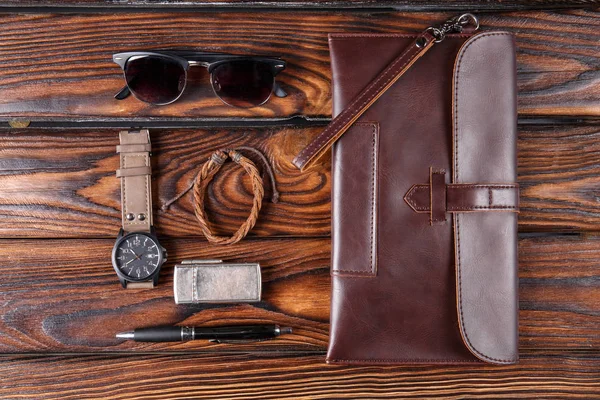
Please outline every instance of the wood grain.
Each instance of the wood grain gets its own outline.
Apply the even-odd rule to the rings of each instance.
[[[450,15],[445,13],[351,12],[270,11],[255,12],[80,14],[7,14],[2,16],[0,37],[0,119],[61,120],[127,120],[142,121],[146,118],[192,120],[207,118],[237,119],[260,118],[282,118],[299,115],[311,118],[329,117],[331,110],[331,90],[327,34],[334,32],[417,32],[435,22],[444,20]],[[537,12],[482,15],[482,25],[489,29],[505,29],[517,34],[519,83],[519,111],[521,115],[559,115],[600,116],[600,74],[597,44],[600,39],[598,11],[571,10],[558,12]],[[286,98],[274,98],[261,107],[246,109],[229,108],[214,97],[203,68],[196,69],[185,94],[179,101],[167,106],[150,106],[131,98],[118,102],[112,96],[124,85],[120,70],[111,60],[112,52],[161,48],[186,48],[237,53],[280,55],[288,61],[288,67],[280,76],[281,84],[289,94]]]
[[[0,131],[0,237],[108,237],[113,238],[120,227],[120,185],[113,172],[119,167],[116,153],[117,129],[53,130]],[[328,236],[330,232],[330,163],[327,156],[305,173],[299,173],[291,163],[294,156],[323,127],[299,128],[255,128],[151,130],[153,149],[155,221],[160,235],[173,237],[200,236],[201,232],[194,216],[191,195],[185,196],[165,211],[160,210],[161,206],[189,185],[199,167],[215,149],[245,145],[254,146],[266,154],[274,168],[280,197],[279,203],[275,204],[265,201],[257,224],[250,236]],[[556,231],[596,231],[600,220],[600,209],[597,200],[600,183],[600,126],[535,126],[523,125],[520,130],[518,144],[518,167],[521,196],[520,230],[531,232]],[[212,184],[206,210],[221,234],[234,232],[247,217],[251,206],[252,192],[249,179],[242,169],[231,164],[225,167]],[[272,193],[267,183],[267,199]],[[250,155],[262,169],[260,161]]]
[[[538,232],[540,236],[522,235],[519,247],[520,275],[520,364],[516,366],[457,366],[348,367],[323,364],[328,337],[329,295],[329,164],[327,160],[301,175],[289,164],[295,153],[322,128],[273,127],[257,128],[153,129],[155,179],[153,187],[156,208],[190,183],[196,167],[216,148],[250,145],[263,151],[274,166],[282,196],[280,204],[265,203],[260,221],[249,238],[232,247],[209,246],[199,235],[188,196],[164,212],[156,210],[157,224],[170,258],[163,271],[158,289],[131,291],[121,290],[109,260],[120,217],[119,184],[113,173],[119,163],[114,151],[117,129],[0,130],[0,399],[164,399],[187,398],[228,399],[431,398],[600,398],[600,295],[598,213],[600,126],[583,124],[575,126],[522,125],[519,133],[520,232]],[[326,120],[330,115],[332,94],[327,38],[329,32],[415,32],[460,11],[599,6],[596,0],[513,0],[430,2],[423,0],[263,0],[173,0],[3,0],[0,7],[24,7],[0,18],[0,121],[105,122],[141,126],[154,122],[166,125],[235,120],[235,124],[257,125],[296,116]],[[520,117],[595,120],[600,114],[599,10],[571,10],[548,12],[519,12],[481,15],[484,29],[506,29],[517,34]],[[284,56],[289,66],[279,79],[289,96],[248,111],[226,107],[213,97],[204,70],[194,71],[186,96],[171,106],[151,107],[131,99],[119,103],[111,98],[123,83],[118,67],[110,62],[112,52],[175,47]],[[254,304],[175,306],[172,295],[172,273],[175,260],[215,257],[233,261],[260,261],[263,273],[263,301]],[[294,333],[270,342],[228,345],[199,342],[159,344],[120,342],[113,338],[117,331],[159,324],[213,325],[270,322],[293,326]],[[209,192],[208,212],[224,234],[232,231],[245,219],[251,200],[249,181],[239,169],[228,166]],[[22,14],[39,6],[57,7],[50,14]],[[388,10],[392,6],[400,10],[433,10],[437,12],[416,14]],[[552,231],[577,231],[582,235],[545,235]],[[63,7],[100,6],[97,10]],[[188,7],[206,12],[179,12]],[[366,6],[363,10],[337,10]]]
[[[162,271],[159,288],[151,290],[125,290],[120,287],[110,262],[110,254],[114,240],[78,240],[0,240],[0,266],[3,278],[0,284],[0,353],[125,352],[222,352],[241,351],[264,352],[323,352],[327,346],[328,334],[330,280],[329,273],[330,245],[327,239],[273,239],[245,241],[233,246],[214,246],[191,239],[168,240],[161,243],[167,248],[170,259]],[[563,237],[522,239],[520,245],[521,310],[520,319],[521,350],[558,349],[587,350],[600,347],[600,273],[596,267],[600,258],[600,238]],[[222,258],[229,261],[261,262],[263,275],[263,300],[258,303],[239,305],[175,305],[172,293],[172,271],[175,262],[196,258]],[[294,333],[269,342],[240,345],[219,345],[201,341],[182,343],[146,343],[122,342],[114,338],[115,333],[140,327],[166,324],[215,325],[252,323],[269,322],[293,327]]]
[[[4,237],[114,237],[121,225],[120,182],[114,175],[120,163],[114,149],[118,143],[118,130],[85,130],[38,131],[15,134],[10,131],[0,131],[0,235]],[[264,152],[274,169],[280,197],[278,203],[270,203],[272,191],[268,178],[265,183],[266,194],[257,224],[249,234],[262,236],[303,235],[317,236],[328,235],[330,230],[329,201],[330,185],[327,161],[318,169],[306,174],[300,173],[290,162],[308,140],[323,128],[306,129],[281,128],[275,129],[251,129],[151,130],[153,153],[153,169],[154,221],[159,234],[171,236],[202,235],[193,210],[192,193],[188,194],[164,211],[160,207],[190,185],[201,166],[216,149],[251,146]],[[247,219],[251,208],[253,196],[250,179],[242,168],[232,163],[227,163],[209,186],[206,209],[215,230],[223,234],[232,234]],[[245,152],[263,172],[266,168],[254,154]]]
[[[225,352],[234,350],[251,351],[323,351],[327,342],[329,311],[329,241],[325,239],[244,241],[232,246],[215,246],[194,240],[162,241],[170,259],[161,271],[160,285],[156,288],[147,290],[125,290],[121,288],[110,261],[110,254],[114,240],[55,240],[33,241],[7,240],[0,242],[1,268],[4,278],[0,283],[0,297],[4,299],[0,306],[0,353],[65,352],[152,352],[156,351],[187,352],[202,350]],[[173,298],[173,264],[186,259],[215,259],[239,262],[260,262],[262,270],[263,294],[261,302],[235,305],[175,305]],[[247,345],[215,344],[204,341],[177,343],[140,343],[116,340],[115,333],[145,326],[179,324],[194,326],[261,323],[275,323],[293,327],[294,333],[275,340]]]
[[[157,1],[139,0],[112,1],[108,0],[69,0],[60,2],[49,0],[2,0],[1,7],[97,7],[108,6],[112,7],[169,8],[184,8],[188,7],[199,8],[242,8],[312,9],[328,9],[332,8],[341,9],[370,8],[368,9],[391,8],[396,10],[419,11],[435,10],[440,11],[446,10],[458,12],[462,10],[470,12],[479,11],[493,11],[550,9],[590,7],[598,4],[595,0],[496,0],[483,2],[475,0],[432,1],[424,0],[263,0],[259,1],[249,0],[161,0]]]
[[[321,356],[279,356],[275,358],[258,357],[254,355],[186,356],[175,357],[153,356],[110,357],[106,356],[81,357],[7,358],[0,364],[0,373],[3,377],[0,395],[4,398],[19,398],[77,400],[100,398],[107,400],[130,399],[179,399],[184,398],[207,399],[312,399],[367,398],[371,399],[428,398],[460,399],[495,398],[591,399],[600,396],[600,364],[597,352],[559,354],[558,353],[524,354],[518,366],[445,366],[363,367],[325,365]]]
[[[522,238],[519,242],[520,320],[520,347],[534,349],[561,347],[596,350],[600,349],[600,271],[597,266],[600,259],[600,236],[546,236]]]
[[[598,192],[600,188],[600,125],[569,126],[563,125],[551,126],[541,125],[539,126],[522,126],[519,131],[518,148],[518,170],[520,189],[521,212],[519,216],[519,227],[521,231],[536,231],[567,230],[580,231],[584,230],[597,231],[600,221],[600,206],[598,202]]]

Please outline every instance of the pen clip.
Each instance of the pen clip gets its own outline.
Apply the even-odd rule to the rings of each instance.
[[[211,343],[220,344],[242,344],[260,342],[270,340],[273,338],[265,338],[263,339],[213,339],[207,340]]]

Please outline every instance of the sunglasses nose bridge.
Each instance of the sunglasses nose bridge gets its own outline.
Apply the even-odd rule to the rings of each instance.
[[[209,63],[208,62],[196,61],[188,61],[188,65],[191,66],[199,66],[208,67],[209,65]]]

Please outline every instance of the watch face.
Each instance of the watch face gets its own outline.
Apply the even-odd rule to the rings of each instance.
[[[130,280],[140,281],[147,280],[155,273],[163,260],[161,247],[156,240],[148,235],[141,233],[130,233],[122,238],[117,242],[113,251],[113,260],[115,268],[126,278]]]

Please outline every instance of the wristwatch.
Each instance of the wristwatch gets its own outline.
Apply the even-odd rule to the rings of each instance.
[[[116,174],[121,181],[122,227],[119,233],[112,251],[112,263],[121,283],[124,288],[152,288],[157,285],[161,266],[166,260],[167,256],[166,251],[159,243],[153,227],[151,185],[151,170],[150,155],[151,149],[150,138],[148,129],[138,131],[123,131],[119,132],[120,144],[117,148],[117,152],[120,156],[120,168]]]

